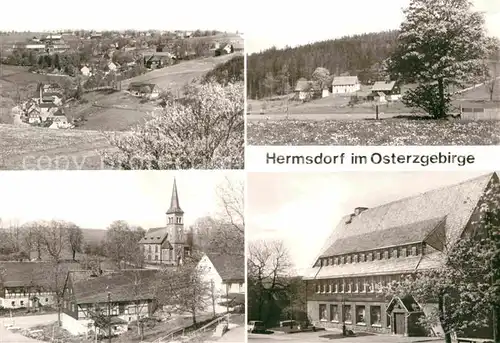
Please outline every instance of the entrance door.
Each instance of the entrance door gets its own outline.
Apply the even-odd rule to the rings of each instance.
[[[404,335],[405,333],[405,314],[403,313],[394,313],[394,333],[400,335]]]

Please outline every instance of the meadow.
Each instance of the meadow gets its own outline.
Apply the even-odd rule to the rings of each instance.
[[[407,145],[413,146],[428,145],[500,145],[500,122],[481,121],[475,122],[395,119],[377,120],[357,120],[353,121],[327,120],[318,121],[308,120],[256,120],[247,122],[247,144],[252,145],[345,145],[349,146],[360,145],[373,145],[377,146],[386,145],[402,146]]]

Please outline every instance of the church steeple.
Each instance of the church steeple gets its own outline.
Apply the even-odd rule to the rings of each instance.
[[[167,215],[170,214],[178,214],[182,215],[184,213],[182,209],[180,208],[179,201],[178,193],[176,183],[176,179],[174,178],[173,186],[172,191],[170,207],[166,213]]]

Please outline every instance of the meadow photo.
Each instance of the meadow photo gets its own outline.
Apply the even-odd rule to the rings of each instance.
[[[88,20],[71,19],[69,7],[61,3],[57,10],[40,17],[31,5],[17,11],[25,12],[25,21],[7,17],[0,26],[0,169],[243,169],[244,133],[244,80],[243,36],[236,26],[237,22],[215,20],[215,16],[192,16],[182,3],[167,7],[169,13],[180,13],[166,26],[161,14],[166,4],[158,2],[154,11],[147,16],[135,16],[133,8],[121,7],[116,10],[113,4],[105,5]],[[108,20],[109,11],[117,11],[116,19]],[[6,6],[14,13],[19,4],[12,3]],[[205,13],[209,13],[216,7],[208,6]],[[88,6],[93,7],[94,0]]]
[[[358,0],[346,3],[321,2],[316,9],[290,8],[285,16],[266,20],[246,37],[247,64],[247,109],[248,145],[500,145],[500,5],[496,2],[484,0],[413,0],[391,1],[383,6],[371,1]],[[281,21],[301,23],[286,30],[275,31],[266,26],[267,21],[274,24]]]

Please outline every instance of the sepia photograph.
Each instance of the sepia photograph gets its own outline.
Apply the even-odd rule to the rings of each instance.
[[[263,173],[249,173],[247,183],[247,229],[248,341],[322,342],[327,341],[384,343],[423,342],[449,343],[482,342],[494,343],[500,340],[500,296],[498,290],[500,279],[500,184],[498,172],[448,172]]]
[[[243,209],[244,177],[243,172],[201,171],[167,172],[141,171],[128,173],[75,171],[67,173],[59,171],[0,172],[0,192],[4,195],[0,201],[0,342],[118,343],[215,342],[243,343],[245,339],[245,304],[244,215]]]
[[[333,145],[337,146],[472,145],[500,145],[500,2],[489,0],[390,0],[379,2],[364,0],[341,2],[320,1],[313,7],[290,6],[283,10],[279,2],[265,3],[266,11],[255,12],[260,22],[246,34],[247,73],[247,101],[246,108],[248,145]]]
[[[156,0],[149,2],[144,10],[115,1],[89,0],[83,4],[72,2],[81,9],[75,11],[71,2],[55,0],[47,11],[40,12],[38,2],[29,1],[2,3],[2,12],[13,14],[3,16],[0,26],[0,168],[37,170],[138,169],[242,169],[244,150],[244,41],[238,16],[231,13],[232,3],[227,0],[183,2],[172,3]]]

